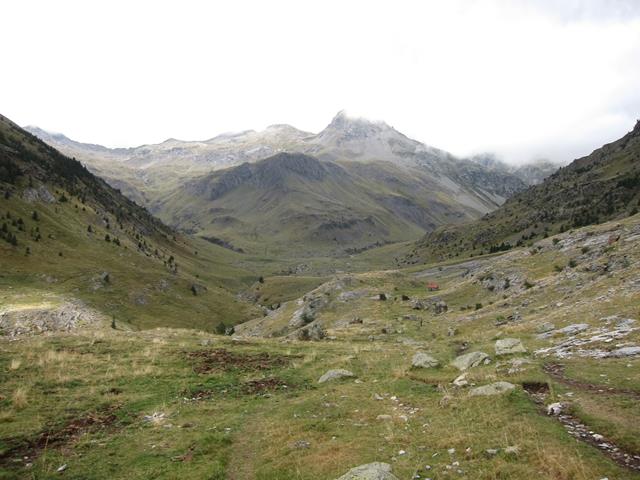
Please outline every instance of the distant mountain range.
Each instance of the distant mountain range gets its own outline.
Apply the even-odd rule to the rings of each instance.
[[[60,134],[52,134],[32,126],[27,129],[62,152],[83,162],[88,168],[173,227],[252,250],[273,239],[298,245],[299,249],[328,248],[336,253],[356,251],[389,242],[411,240],[444,224],[459,223],[475,219],[493,210],[514,194],[537,182],[553,168],[548,163],[514,169],[498,161],[490,164],[480,158],[460,159],[451,154],[409,138],[385,123],[350,117],[340,111],[325,129],[316,135],[287,125],[273,125],[261,132],[251,131],[220,135],[204,141],[183,141],[171,139],[156,145],[111,149],[97,145],[76,142]]]

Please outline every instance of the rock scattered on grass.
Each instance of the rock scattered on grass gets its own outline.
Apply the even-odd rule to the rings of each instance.
[[[392,474],[392,468],[390,464],[379,462],[371,463],[352,468],[351,470],[337,479],[338,480],[399,480],[396,476]]]
[[[417,368],[433,368],[439,366],[439,361],[430,355],[426,353],[422,352],[416,352],[412,359],[412,367]]]
[[[352,372],[344,369],[332,369],[323,374],[318,381],[318,383],[324,383],[324,382],[336,380],[344,378],[351,378],[356,376]]]
[[[495,344],[495,349],[496,355],[504,355],[520,353],[526,353],[526,349],[523,345],[521,340],[516,338],[506,338],[497,340]]]
[[[494,383],[474,388],[469,393],[470,396],[489,396],[502,394],[509,391],[513,390],[516,386],[508,382],[500,381]]]
[[[486,364],[490,363],[489,355],[483,352],[472,352],[465,354],[458,357],[450,364],[459,370],[463,371],[468,369],[482,364]]]

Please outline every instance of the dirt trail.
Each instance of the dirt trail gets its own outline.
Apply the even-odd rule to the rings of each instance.
[[[640,454],[628,451],[613,442],[604,436],[595,432],[587,425],[580,421],[581,420],[562,409],[560,413],[551,417],[555,419],[564,426],[568,434],[572,436],[577,440],[590,445],[596,448],[616,463],[624,467],[634,471],[640,471]],[[547,383],[532,382],[530,383],[523,383],[523,388],[529,395],[539,408],[540,413],[546,416],[548,415],[546,405],[549,392],[549,387]]]
[[[622,389],[601,385],[584,382],[567,377],[564,372],[564,365],[560,364],[547,364],[542,368],[545,372],[559,382],[579,389],[602,394],[615,394],[631,396],[640,399],[640,392],[635,390],[626,389]]]

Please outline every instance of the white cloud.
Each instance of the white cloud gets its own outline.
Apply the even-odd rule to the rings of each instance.
[[[632,127],[640,108],[640,1],[458,1],[436,2],[402,1],[286,1],[182,2],[120,1],[102,2],[23,0],[3,6],[4,23],[0,35],[4,50],[0,111],[21,124],[37,124],[81,140],[118,146],[157,142],[169,137],[203,140],[223,131],[263,127],[272,123],[286,123],[318,132],[340,108],[371,118],[383,119],[411,137],[461,155],[490,150],[516,162],[543,155],[566,161],[616,138]]]

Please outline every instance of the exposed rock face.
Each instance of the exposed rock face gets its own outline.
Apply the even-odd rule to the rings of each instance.
[[[468,369],[482,364],[486,364],[490,363],[490,356],[483,352],[472,352],[465,354],[458,357],[450,364],[459,370],[463,371]]]
[[[569,336],[575,335],[584,331],[588,329],[591,325],[583,323],[581,324],[573,324],[557,330],[551,330],[544,333],[538,335],[538,338],[547,338],[552,336],[556,334],[563,334]]]
[[[372,463],[363,465],[353,468],[348,472],[337,479],[338,480],[399,480],[396,476],[392,474],[392,466],[386,463],[374,462]]]
[[[412,367],[417,368],[431,368],[439,366],[439,361],[430,355],[422,352],[417,352],[412,359]]]
[[[324,383],[324,382],[336,380],[344,378],[351,378],[356,376],[352,372],[345,369],[333,369],[328,371],[323,375],[322,375],[318,381],[318,383]]]
[[[0,332],[9,337],[59,331],[71,331],[84,326],[96,325],[105,320],[100,313],[89,308],[80,303],[67,303],[57,306],[42,305],[29,308],[14,308],[10,306],[0,310]]]
[[[516,386],[508,382],[501,381],[495,383],[474,388],[469,392],[469,396],[487,396],[498,395],[509,391],[514,389]]]
[[[519,353],[526,353],[526,350],[522,343],[521,339],[512,338],[498,339],[495,344],[495,349],[496,355],[503,355]]]
[[[40,186],[36,188],[29,188],[25,189],[22,195],[25,200],[29,202],[55,203],[56,201],[55,197],[51,194],[47,188],[43,186]]]

